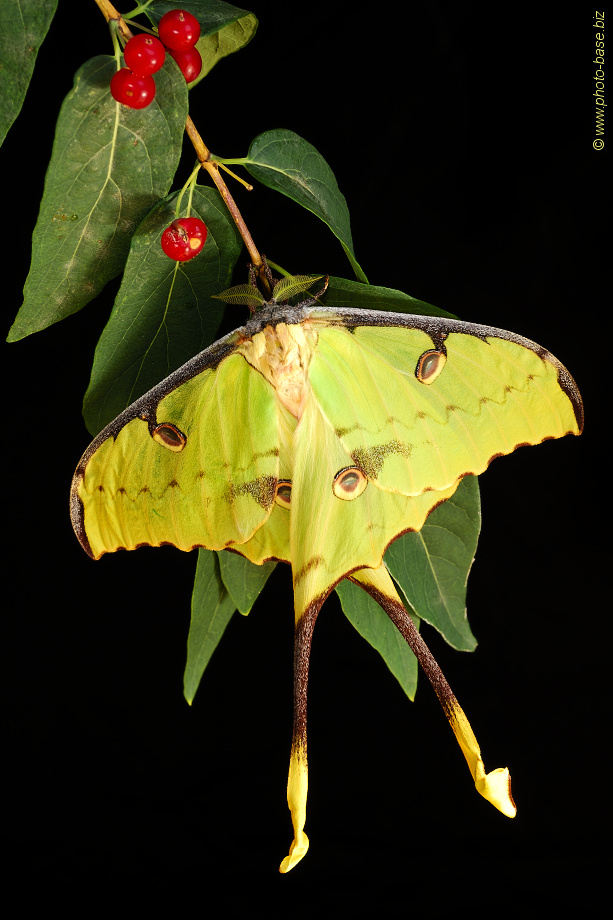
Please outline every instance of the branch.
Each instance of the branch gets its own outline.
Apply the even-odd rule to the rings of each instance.
[[[201,165],[210,175],[233,219],[245,244],[256,272],[260,277],[266,289],[270,286],[264,274],[264,263],[241,214],[224,181],[219,172],[218,166],[210,160],[210,152],[201,137],[189,115],[188,114],[185,130],[194,148]],[[118,23],[117,28],[121,35],[128,41],[133,35],[121,15],[109,0],[95,0],[107,22],[114,21]]]

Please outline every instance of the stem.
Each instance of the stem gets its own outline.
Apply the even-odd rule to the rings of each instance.
[[[197,182],[197,176],[200,169],[200,164],[192,171],[189,181],[189,188],[188,209],[188,214],[191,214],[191,210],[194,192]]]
[[[221,169],[225,172],[231,176],[240,183],[249,191],[253,191],[253,186],[244,179],[235,173],[222,163],[215,159],[213,159],[213,162],[216,162]]]
[[[247,161],[247,157],[233,158],[228,158],[214,157],[220,165],[228,164],[237,165],[243,165]]]
[[[194,187],[197,180],[197,175],[201,168],[200,161],[193,170],[188,180],[181,190],[178,197],[175,212],[179,216],[181,209],[181,205],[183,197],[187,189],[189,188],[189,196],[187,210],[187,216],[191,215],[191,208],[193,197]]]
[[[132,10],[126,15],[126,19],[128,18],[132,18],[145,12],[154,0],[146,0],[146,2],[140,4]]]
[[[132,33],[127,26],[121,15],[109,0],[95,0],[107,22],[113,21],[117,21],[117,29],[120,33],[127,41],[132,37]]]
[[[186,122],[186,132],[193,145],[201,165],[210,175],[232,217],[247,248],[251,261],[269,296],[271,295],[270,285],[265,275],[263,260],[256,246],[237,206],[220,174],[217,165],[210,160],[210,152],[201,137],[189,115]],[[128,41],[133,35],[120,14],[109,0],[94,0],[108,22],[117,20],[117,30]],[[133,10],[130,15],[136,15]]]
[[[267,263],[270,269],[279,272],[282,276],[287,277],[291,277],[291,273],[278,264],[268,259],[267,258]]]
[[[202,164],[210,175],[236,224],[248,251],[252,263],[269,297],[272,292],[264,271],[264,263],[238,208],[216,166],[212,161]]]
[[[142,24],[134,22],[131,18],[127,17],[122,20],[129,26],[133,25],[137,26],[142,32],[145,32],[157,38],[158,34],[154,30],[144,26]]]
[[[112,20],[110,24],[110,31],[113,44],[115,61],[117,70],[121,70],[121,60],[122,48],[118,36],[118,21]]]
[[[240,212],[219,172],[217,164],[210,159],[210,152],[189,115],[186,122],[186,131],[193,145],[201,165],[210,175],[236,224],[248,250],[250,258],[268,293],[271,293],[267,280],[263,273],[263,261]]]

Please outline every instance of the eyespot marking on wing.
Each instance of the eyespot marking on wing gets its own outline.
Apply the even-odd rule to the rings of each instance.
[[[334,478],[333,485],[333,491],[335,496],[343,500],[350,501],[360,496],[364,491],[367,485],[368,481],[363,472],[358,467],[349,467],[339,470]]]
[[[177,427],[170,423],[160,423],[151,430],[151,435],[154,441],[173,452],[181,452],[187,443],[187,438]]]
[[[282,480],[284,479],[278,481],[275,495],[275,503],[284,508],[289,509],[291,502],[291,495],[292,485],[291,480]]]
[[[442,347],[439,349],[431,349],[425,352],[419,357],[416,368],[415,373],[416,378],[423,384],[430,384],[437,378],[444,368],[447,358],[445,349]]]

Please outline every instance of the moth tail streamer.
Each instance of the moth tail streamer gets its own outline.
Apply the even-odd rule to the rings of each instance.
[[[323,599],[319,599],[312,602],[296,622],[294,642],[294,716],[293,733],[287,789],[287,800],[291,815],[294,832],[294,838],[290,847],[289,854],[281,863],[279,871],[286,874],[305,857],[310,843],[304,829],[306,818],[306,806],[308,786],[307,739],[307,694],[309,662],[313,630]]]
[[[511,794],[511,778],[507,768],[498,768],[486,774],[478,742],[468,720],[440,669],[399,598],[386,566],[382,564],[378,569],[362,569],[353,573],[351,578],[368,592],[382,607],[410,646],[431,683],[441,704],[466,760],[478,792],[507,817],[516,817],[516,807]]]
[[[290,847],[289,854],[281,863],[279,869],[280,873],[286,873],[301,861],[308,851],[309,841],[304,829],[306,818],[306,806],[308,787],[308,769],[306,751],[306,747],[299,743],[292,748],[288,778],[287,793],[288,806],[291,813],[294,832],[294,838]]]

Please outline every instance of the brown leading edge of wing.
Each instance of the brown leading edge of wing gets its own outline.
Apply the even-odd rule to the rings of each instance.
[[[555,367],[560,387],[571,402],[577,423],[578,431],[571,433],[581,434],[584,426],[584,409],[580,392],[574,379],[568,370],[554,355],[541,345],[516,333],[491,326],[440,317],[343,308],[329,309],[318,307],[301,311],[317,322],[350,326],[376,326],[418,329],[429,335],[435,347],[442,343],[450,333],[462,333],[475,336],[485,341],[489,337],[504,339],[529,349]],[[286,311],[284,321],[288,322],[293,321]]]

